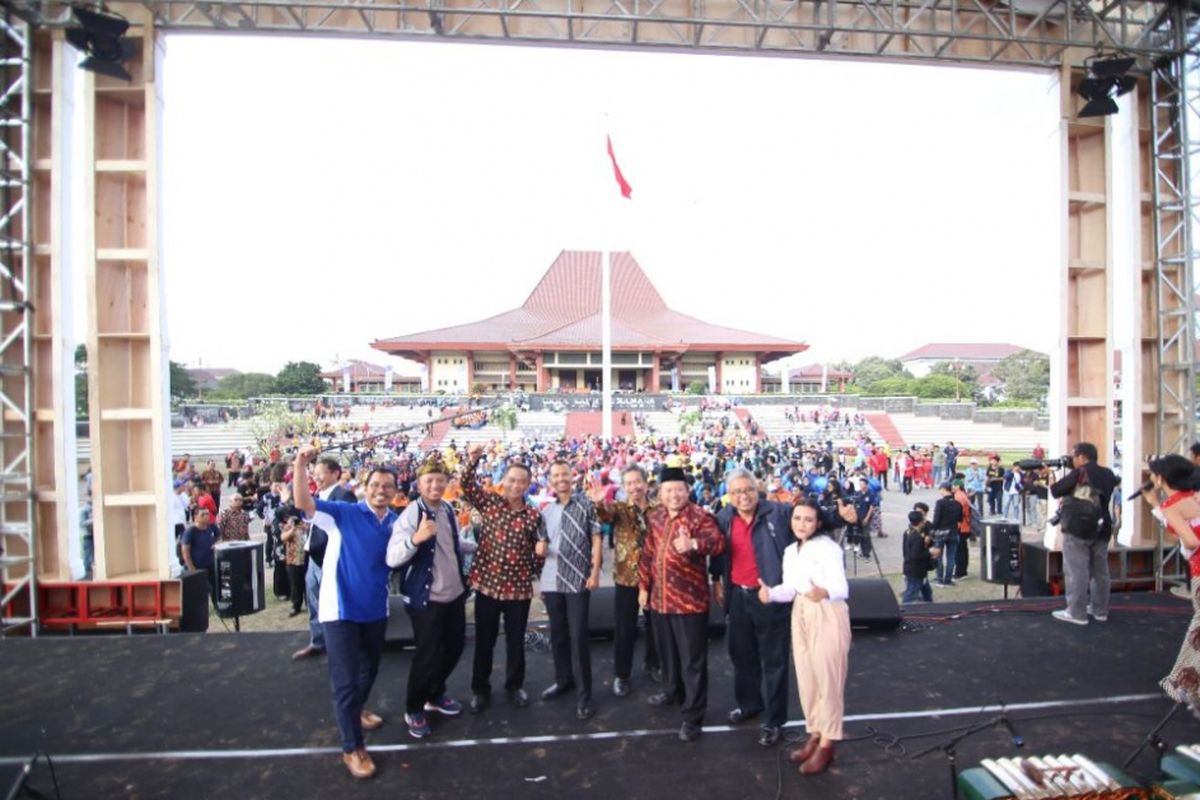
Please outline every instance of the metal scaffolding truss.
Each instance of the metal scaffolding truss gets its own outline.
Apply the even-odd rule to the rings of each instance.
[[[707,51],[821,53],[1034,66],[1057,66],[1070,48],[1121,50],[1150,58],[1178,50],[1182,44],[1169,35],[1174,3],[1125,0],[740,0],[208,0],[201,2],[141,1],[107,4],[133,18],[141,6],[150,11],[158,29],[312,33],[468,40],[502,40],[584,45],[680,48]],[[65,23],[68,11],[65,3],[27,0],[14,4],[34,22]]]
[[[1200,61],[1193,55],[1158,60],[1152,71],[1150,83],[1150,122],[1152,141],[1152,188],[1155,273],[1157,287],[1159,376],[1157,401],[1159,438],[1156,446],[1159,453],[1183,452],[1195,441],[1197,408],[1196,401],[1196,231],[1199,210],[1193,193],[1200,185],[1194,172],[1199,164],[1200,138]],[[1189,17],[1181,4],[1164,23],[1163,32],[1182,44],[1196,36],[1197,17]]]
[[[0,12],[0,181],[0,546],[0,576],[3,580],[0,601],[0,635],[26,629],[36,636],[36,578],[37,574],[32,455],[33,413],[31,358],[32,312],[27,278],[32,252],[29,233],[29,196],[31,173],[31,46],[29,25],[6,12]]]

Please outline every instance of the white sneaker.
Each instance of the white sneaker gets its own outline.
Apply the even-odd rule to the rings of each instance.
[[[1058,620],[1078,625],[1084,626],[1088,624],[1087,618],[1082,620],[1072,617],[1066,609],[1060,609],[1052,612],[1052,617]]]
[[[1102,616],[1094,614],[1093,608],[1091,604],[1089,604],[1086,610],[1087,614],[1092,617],[1095,621],[1100,622],[1108,622],[1108,614]]]

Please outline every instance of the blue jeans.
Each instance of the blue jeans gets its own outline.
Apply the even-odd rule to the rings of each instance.
[[[318,620],[320,586],[322,578],[322,569],[310,556],[305,577],[306,600],[308,609],[310,636],[310,646],[319,649],[325,649],[325,636],[323,626]]]
[[[956,557],[961,537],[957,530],[952,530],[947,535],[941,555],[938,560],[936,573],[938,582],[944,585],[951,582],[956,568]]]
[[[363,747],[363,733],[361,723],[361,714],[378,672],[384,643],[387,619],[366,623],[340,621],[325,623],[329,674],[335,717],[339,730],[343,752],[349,753]]]
[[[906,587],[902,596],[901,601],[903,603],[915,602],[919,598],[927,602],[932,602],[932,588],[927,578],[921,578],[921,579],[905,576]]]
[[[1007,519],[1012,519],[1019,522],[1021,517],[1021,502],[1022,496],[1017,493],[1010,493],[1005,496],[1005,502],[1003,516]]]

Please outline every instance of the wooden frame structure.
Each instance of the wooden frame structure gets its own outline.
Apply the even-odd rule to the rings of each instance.
[[[1176,2],[1073,0],[869,0],[749,2],[745,0],[651,0],[639,3],[567,0],[210,0],[201,2],[149,0],[107,4],[134,23],[129,33],[138,43],[130,85],[88,75],[74,108],[83,118],[85,194],[75,211],[86,219],[85,265],[90,299],[88,350],[97,579],[168,579],[167,481],[164,322],[158,248],[158,34],[163,31],[269,32],[755,53],[869,57],[1061,69],[1063,173],[1063,349],[1052,382],[1053,446],[1090,439],[1106,454],[1112,447],[1114,226],[1115,209],[1126,208],[1113,194],[1114,129],[1112,120],[1079,121],[1075,93],[1084,59],[1100,49],[1133,54],[1154,68],[1147,90],[1140,94],[1134,181],[1140,191],[1131,213],[1141,238],[1138,272],[1141,344],[1125,375],[1142,389],[1136,415],[1141,440],[1180,445],[1194,436],[1194,316],[1190,197],[1187,175],[1192,152],[1184,113],[1196,91],[1183,54],[1197,51],[1197,13]],[[3,562],[6,585],[22,573],[53,580],[70,573],[65,544],[75,526],[69,484],[74,480],[74,438],[67,433],[70,361],[63,353],[65,267],[62,237],[69,206],[62,170],[66,155],[62,72],[73,58],[56,31],[68,23],[69,6],[61,2],[18,0],[9,8],[39,33],[21,58],[39,74],[35,139],[40,149],[33,183],[37,297],[46,306],[22,369],[39,383],[23,409],[6,409],[4,423],[29,427],[37,485],[1,507],[0,532],[21,528],[20,503],[30,503],[25,539],[34,543],[20,564]],[[2,603],[6,625],[37,620],[32,583],[26,617],[18,618],[19,604]],[[20,484],[6,448],[4,485]],[[0,382],[10,391],[8,358],[0,359]],[[28,83],[18,95],[28,104]]]

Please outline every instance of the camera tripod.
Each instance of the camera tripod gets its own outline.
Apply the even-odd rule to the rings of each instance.
[[[858,565],[861,547],[860,543],[864,538],[870,543],[870,530],[859,532],[852,543],[854,546],[849,549],[853,556],[853,577],[858,577]],[[880,578],[884,577],[876,548],[872,542],[869,555],[861,556],[864,560],[873,560],[877,569]],[[838,542],[842,547],[844,569],[846,566],[846,543],[851,538],[847,535],[845,527],[838,538]]]

